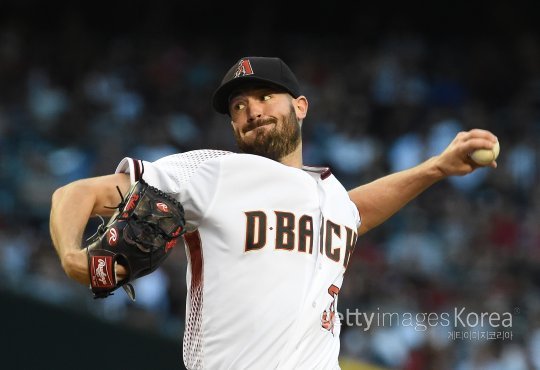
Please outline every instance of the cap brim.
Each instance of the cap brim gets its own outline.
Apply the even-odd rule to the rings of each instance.
[[[229,114],[229,97],[234,91],[242,86],[251,85],[262,84],[282,89],[295,97],[295,93],[291,91],[286,87],[273,81],[255,76],[242,76],[229,81],[221,86],[214,92],[212,100],[213,107],[218,113]]]

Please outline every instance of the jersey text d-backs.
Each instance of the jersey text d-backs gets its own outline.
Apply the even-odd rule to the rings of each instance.
[[[189,262],[187,276],[186,324],[184,338],[184,363],[188,369],[337,369],[338,365],[340,322],[336,313],[338,295],[348,263],[355,246],[360,219],[357,209],[342,186],[328,169],[308,167],[297,169],[259,156],[208,150],[198,150],[165,157],[152,163],[126,158],[118,165],[117,172],[129,172],[133,183],[142,175],[149,184],[175,196],[184,205],[188,230],[184,240]]]

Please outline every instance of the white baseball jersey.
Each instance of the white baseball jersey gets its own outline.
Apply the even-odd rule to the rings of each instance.
[[[338,369],[340,323],[337,313],[337,299],[347,265],[355,246],[360,219],[357,209],[348,196],[347,192],[328,169],[307,167],[297,169],[259,156],[208,150],[199,150],[164,157],[152,163],[126,158],[118,165],[117,172],[130,172],[132,182],[137,180],[144,168],[143,178],[151,185],[175,196],[185,208],[188,233],[183,236],[188,256],[186,318],[184,341],[184,363],[188,369]]]

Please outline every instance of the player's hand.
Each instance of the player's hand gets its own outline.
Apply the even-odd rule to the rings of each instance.
[[[442,153],[435,158],[435,165],[444,177],[457,175],[460,176],[470,173],[481,166],[477,164],[470,158],[469,154],[478,149],[486,149],[491,150],[496,142],[498,141],[497,137],[487,130],[477,129],[471,129],[473,130],[458,133],[454,139]],[[497,168],[497,163],[494,161],[487,166]]]
[[[85,285],[89,284],[88,258],[86,250],[82,249],[77,251],[69,252],[64,255],[62,259],[62,265],[67,275],[71,278]],[[118,280],[121,280],[127,276],[127,272],[126,268],[121,265],[117,264],[116,267],[116,272]]]

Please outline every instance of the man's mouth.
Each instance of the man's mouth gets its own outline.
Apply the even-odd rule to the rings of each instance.
[[[255,122],[247,128],[245,132],[248,133],[246,132],[252,131],[258,128],[269,125],[275,123],[275,120],[271,119],[266,119],[268,120],[262,120]]]

